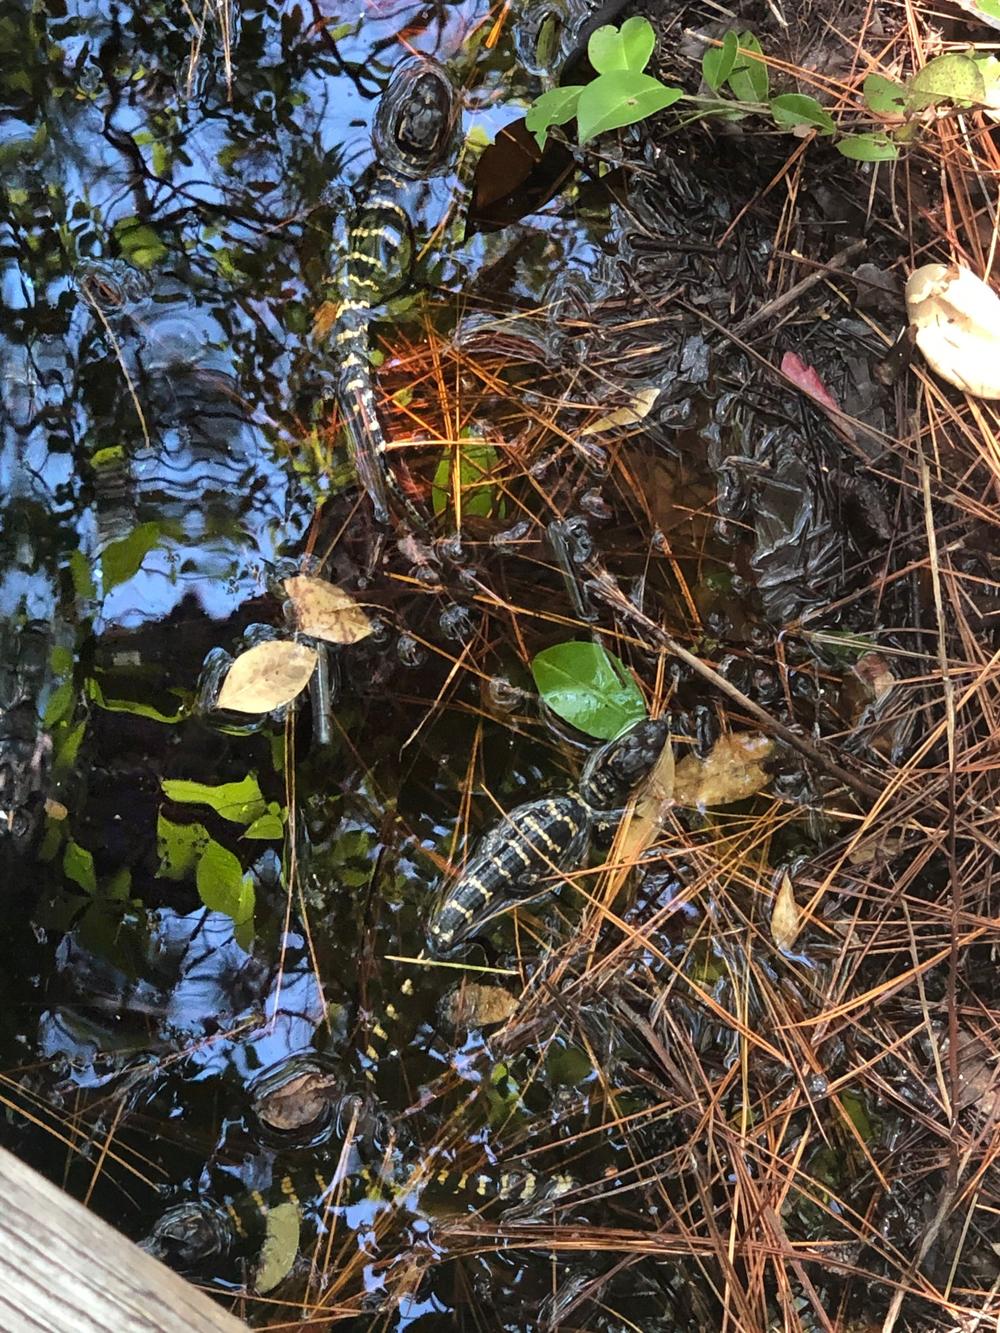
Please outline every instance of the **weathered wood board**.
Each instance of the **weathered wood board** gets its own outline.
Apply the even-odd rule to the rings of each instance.
[[[0,1329],[5,1333],[239,1333],[247,1327],[215,1304],[212,1299],[148,1255],[92,1213],[6,1151],[0,1150]]]

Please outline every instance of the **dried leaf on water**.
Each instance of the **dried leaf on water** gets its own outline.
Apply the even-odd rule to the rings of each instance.
[[[639,792],[633,814],[624,835],[620,849],[621,859],[626,865],[636,861],[655,840],[659,833],[668,810],[674,802],[676,769],[672,735],[668,735],[666,742],[654,767]]]
[[[801,913],[796,903],[791,878],[786,870],[782,875],[772,910],[771,921],[772,939],[779,950],[786,951],[790,950],[801,928]]]
[[[774,750],[774,742],[759,733],[743,732],[721,736],[705,759],[692,754],[681,760],[676,769],[674,788],[675,804],[700,808],[734,803],[752,796],[767,784],[769,777],[763,766]]]
[[[331,1104],[340,1094],[339,1080],[331,1073],[310,1070],[295,1077],[260,1098],[254,1106],[255,1115],[264,1125],[278,1132],[300,1130],[311,1126],[328,1112]]]
[[[254,1288],[257,1293],[264,1294],[274,1289],[289,1273],[298,1254],[300,1237],[300,1217],[297,1205],[289,1201],[272,1206],[267,1212],[265,1236],[254,1281]]]
[[[518,1007],[518,998],[501,986],[466,981],[444,997],[441,1003],[441,1017],[454,1029],[490,1026],[507,1021]]]
[[[965,267],[958,265],[929,264],[917,269],[907,281],[905,294],[908,317],[916,332],[916,343],[931,368],[951,384],[974,396],[990,399],[1000,398],[1000,299],[990,286]]]
[[[578,432],[578,438],[582,438],[617,428],[630,426],[638,423],[648,415],[660,394],[660,387],[652,386],[641,390],[633,396],[630,403],[611,412],[585,427]]]
[[[284,580],[284,587],[295,611],[297,627],[301,633],[336,644],[353,644],[367,637],[372,631],[371,621],[366,613],[350,594],[329,581],[306,575],[297,575]]]
[[[235,659],[223,683],[217,703],[219,709],[252,714],[262,714],[290,703],[307,685],[315,669],[318,657],[314,649],[305,645],[283,640],[273,640],[254,646]]]

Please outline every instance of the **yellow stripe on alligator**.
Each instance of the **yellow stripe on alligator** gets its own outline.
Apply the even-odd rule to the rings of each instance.
[[[523,816],[523,822],[527,829],[537,838],[544,843],[553,856],[558,854],[560,850],[558,845],[539,821],[530,816]]]
[[[280,1189],[287,1199],[298,1207],[300,1207],[300,1201],[295,1189],[294,1184],[290,1175],[286,1173],[282,1178],[280,1182]]]
[[[239,1238],[244,1240],[247,1239],[247,1233],[239,1213],[235,1208],[232,1203],[226,1203],[226,1211],[233,1225],[235,1231]]]

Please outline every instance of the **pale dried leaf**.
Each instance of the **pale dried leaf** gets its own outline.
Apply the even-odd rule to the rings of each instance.
[[[774,901],[771,918],[771,927],[772,939],[779,950],[786,951],[790,950],[801,928],[801,914],[795,900],[793,886],[789,873],[784,871]]]
[[[609,413],[583,428],[577,434],[577,438],[583,438],[617,428],[630,426],[638,423],[648,415],[660,393],[659,387],[648,387],[635,394],[630,403]]]
[[[441,1005],[442,1018],[454,1029],[489,1026],[504,1022],[515,1012],[518,1006],[517,997],[501,986],[466,981],[443,998]]]
[[[264,1294],[274,1289],[289,1273],[298,1254],[300,1237],[300,1217],[297,1205],[289,1201],[270,1207],[267,1214],[265,1236],[254,1280],[254,1288],[257,1293]]]
[[[991,287],[962,265],[928,264],[916,270],[906,283],[906,302],[908,317],[916,332],[916,343],[930,366],[945,380],[972,395],[989,399],[1000,398],[1000,300]]]
[[[763,788],[769,779],[763,766],[774,750],[774,742],[759,733],[744,732],[730,734],[720,738],[704,760],[693,754],[687,756],[677,765],[674,786],[675,804],[700,808],[729,804],[746,799]]]
[[[295,610],[298,630],[309,636],[337,644],[353,644],[367,637],[372,631],[372,625],[366,613],[351,595],[333,583],[312,576],[298,575],[284,580],[284,588]]]
[[[621,861],[627,864],[635,862],[656,839],[669,809],[674,802],[675,778],[675,759],[672,737],[669,736],[653,769],[639,791],[630,823],[625,831],[619,849]]]
[[[223,683],[217,703],[219,709],[259,715],[289,703],[306,687],[315,669],[318,658],[316,651],[305,645],[283,640],[273,640],[254,646],[235,659]]]

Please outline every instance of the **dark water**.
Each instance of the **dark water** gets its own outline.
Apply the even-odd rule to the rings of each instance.
[[[702,323],[664,304],[680,284],[717,320],[759,300],[771,218],[746,225],[734,254],[714,247],[761,168],[734,144],[670,159],[629,138],[631,187],[571,175],[558,155],[531,172],[481,153],[579,49],[585,5],[489,9],[484,4],[245,5],[188,16],[177,6],[6,4],[0,8],[2,118],[0,572],[4,728],[26,777],[47,766],[48,814],[35,842],[8,837],[0,1014],[2,1140],[137,1238],[186,1200],[282,1199],[280,1177],[292,1170],[304,1213],[301,1256],[277,1303],[239,1306],[255,1322],[389,1329],[718,1328],[717,1286],[671,1243],[620,1266],[631,1236],[669,1233],[698,1212],[688,1152],[699,1091],[663,1081],[645,1042],[675,1022],[709,1069],[731,1068],[738,1044],[704,998],[735,1007],[733,980],[752,946],[701,938],[718,904],[702,869],[671,853],[649,868],[630,913],[650,934],[609,986],[589,978],[570,894],[475,948],[466,960],[532,997],[501,1040],[448,1027],[439,1004],[459,973],[416,966],[429,903],[466,830],[488,827],[497,809],[568,784],[583,745],[540,714],[525,663],[540,646],[590,632],[581,588],[567,589],[544,532],[551,519],[581,518],[636,607],[689,628],[747,693],[782,714],[834,727],[842,657],[793,639],[777,670],[768,651],[775,629],[846,593],[852,610],[815,627],[869,634],[878,619],[864,588],[884,546],[877,489],[860,500],[857,464],[784,402],[742,400],[746,362],[720,358]],[[416,265],[377,325],[394,425],[413,430],[407,409],[453,438],[450,391],[466,402],[456,421],[500,445],[505,489],[488,513],[439,517],[432,541],[383,540],[359,499],[330,404],[335,367],[311,335],[351,196],[372,163],[371,118],[395,67],[416,51],[442,61],[463,97],[455,160],[421,192]],[[283,628],[280,579],[306,565],[349,587],[373,607],[375,634],[331,656],[332,736],[321,739],[310,710],[241,727],[217,725],[203,711],[205,666]],[[645,441],[625,445],[613,473],[600,449],[538,425],[561,395],[570,403],[656,382],[664,390]],[[177,868],[177,831],[197,822],[253,876],[253,927],[202,905],[194,873]],[[426,1183],[427,1171],[496,1172],[506,1166],[572,1178],[572,1191],[511,1214],[505,1234],[474,1198]],[[832,836],[816,776],[789,755],[774,777],[786,810],[774,834],[772,863],[819,852]],[[331,1090],[317,1128],[296,1139],[263,1131],[252,1102],[273,1068],[321,1071]],[[246,839],[244,823],[167,798],[163,779],[238,783],[250,775],[285,823],[283,836]],[[712,737],[713,712],[696,680],[667,670],[679,727]],[[594,613],[651,692],[665,659],[601,609]],[[233,1293],[253,1281],[257,1251],[240,1243],[196,1274]],[[768,974],[793,1004],[807,1004],[823,965],[823,950]],[[829,1159],[809,1159],[833,1191],[860,1174],[835,1117]],[[842,1233],[804,1196],[789,1224],[798,1235]],[[444,445],[405,455],[425,499]],[[816,236],[843,214],[841,198],[816,203]],[[693,983],[665,1013],[659,995],[681,973]],[[332,1197],[314,1180],[339,1166],[342,1192]],[[425,352],[431,342],[450,357],[442,381]],[[744,1000],[762,1025],[767,1008],[752,985]],[[382,1042],[385,1003],[402,1012]]]

